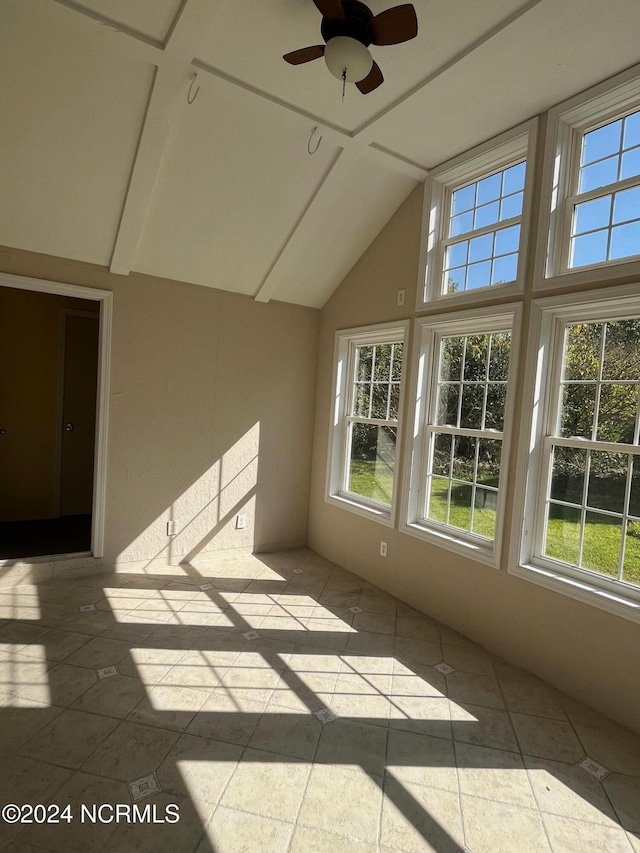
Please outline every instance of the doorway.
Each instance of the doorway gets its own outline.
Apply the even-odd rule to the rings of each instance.
[[[101,557],[104,502],[104,455],[106,416],[105,312],[105,302],[110,309],[110,294],[85,288],[0,275],[0,562],[82,554]]]

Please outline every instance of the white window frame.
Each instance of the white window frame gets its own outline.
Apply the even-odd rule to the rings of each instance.
[[[534,290],[540,290],[610,280],[614,277],[640,277],[640,259],[636,256],[572,268],[568,266],[571,224],[580,159],[580,145],[584,133],[603,124],[640,109],[640,64],[631,69],[549,110],[544,158],[537,252],[536,251]]]
[[[433,170],[425,182],[417,305],[418,312],[439,303],[444,305],[472,303],[476,304],[488,299],[509,298],[523,291],[526,272],[528,240],[535,167],[535,155],[537,139],[537,117],[467,152]],[[456,189],[526,159],[527,164],[524,190],[522,214],[520,218],[520,241],[518,251],[518,272],[516,281],[452,294],[442,293],[442,278],[452,193]]]
[[[523,388],[521,429],[514,501],[514,523],[510,547],[509,571],[513,574],[636,622],[640,622],[640,588],[602,576],[589,570],[576,568],[541,556],[544,526],[544,513],[549,465],[545,458],[551,418],[556,407],[557,386],[560,381],[564,327],[568,322],[594,322],[640,315],[640,283],[617,288],[551,297],[533,301],[528,350],[530,355]]]
[[[479,561],[495,568],[500,568],[506,499],[506,492],[514,406],[514,390],[518,364],[519,336],[522,308],[521,304],[510,304],[445,314],[417,320],[414,334],[415,342],[412,362],[417,364],[417,375],[414,384],[413,404],[409,419],[412,424],[412,450],[406,462],[404,481],[408,486],[405,490],[401,529],[404,532]],[[428,426],[434,426],[437,398],[440,341],[441,337],[501,332],[511,331],[511,347],[502,435],[501,471],[496,514],[496,527],[493,541],[439,523],[426,520],[421,517],[428,466]]]
[[[409,357],[408,344],[410,320],[336,331],[333,377],[333,400],[329,438],[329,449],[325,500],[329,503],[389,526],[394,526],[398,499],[402,452],[402,414]],[[354,379],[355,355],[358,346],[399,342],[403,342],[403,355],[397,426],[394,480],[392,501],[390,506],[345,490],[346,472],[348,464],[347,451],[348,428]]]

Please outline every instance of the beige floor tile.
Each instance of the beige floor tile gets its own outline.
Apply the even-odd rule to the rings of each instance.
[[[536,804],[521,756],[514,753],[461,743],[455,743],[455,752],[461,793],[472,796],[489,799],[512,805],[536,809]]]
[[[395,614],[380,613],[365,611],[355,615],[352,624],[355,629],[359,631],[366,631],[393,635],[395,630]]]
[[[83,763],[115,728],[119,723],[115,719],[70,709],[66,709],[24,746],[21,751],[24,755],[50,763],[78,770]]]
[[[66,707],[71,704],[86,691],[96,683],[96,674],[92,671],[79,667],[71,666],[64,664],[58,664],[48,671],[46,678],[28,686],[19,691],[19,696],[46,704],[54,704],[60,707]]]
[[[377,695],[350,694],[346,693],[338,694],[334,692],[333,696],[325,694],[318,694],[338,717],[356,720],[386,727],[392,707],[391,703],[385,696]]]
[[[619,727],[611,720],[590,707],[560,692],[558,692],[558,698],[569,720],[575,725],[580,725],[589,726],[598,729],[616,729]]]
[[[574,763],[584,756],[584,749],[578,741],[570,724],[566,722],[514,713],[510,713],[511,719],[522,752],[527,755],[570,763]]]
[[[457,794],[442,790],[404,783],[400,784],[396,779],[388,778],[385,783],[385,796],[382,815],[380,841],[383,847],[393,851],[400,850],[410,853],[458,853],[464,843],[459,798]]]
[[[248,813],[222,807],[218,807],[207,829],[206,836],[197,848],[196,853],[238,853],[286,853],[294,829],[293,825]]]
[[[348,853],[377,853],[377,845],[357,841],[353,839],[347,839],[338,835],[302,826],[298,826],[295,831],[288,853]]]
[[[538,806],[541,811],[573,819],[608,825],[618,822],[600,782],[579,766],[548,760],[525,757],[525,763]]]
[[[417,664],[421,665],[434,666],[442,661],[442,649],[440,643],[416,640],[406,638],[396,637],[394,647],[394,654],[398,657],[399,661],[406,665]]]
[[[157,775],[163,790],[213,804],[217,803],[235,769],[242,752],[242,746],[230,744],[190,735],[182,735],[171,749],[157,771]]]
[[[97,636],[117,624],[115,617],[112,613],[101,611],[85,613],[76,612],[70,618],[68,613],[64,620],[55,618],[55,615],[43,614],[43,621],[47,621],[55,627],[64,627],[65,630]],[[62,605],[53,605],[59,607]]]
[[[260,719],[249,741],[249,747],[291,757],[309,760],[313,757],[323,725],[310,712],[305,715],[281,713],[283,714],[264,714]]]
[[[396,696],[391,699],[391,707],[389,715],[389,724],[391,728],[448,739],[452,739],[452,728],[450,718],[449,702],[446,698],[411,696]]]
[[[208,688],[184,687],[161,684],[147,689],[146,694],[136,707],[129,712],[128,719],[132,722],[180,731],[184,731],[189,725],[198,711],[202,708],[211,694]]]
[[[142,823],[125,823],[119,824],[100,853],[158,853],[162,851],[178,851],[186,853],[194,849],[210,821],[213,809],[210,804],[178,797],[174,794],[161,793],[139,802],[138,806],[142,809],[155,807],[157,819],[163,819],[167,814],[171,815],[175,814],[174,810],[166,811],[167,806],[178,806],[179,821],[171,823],[153,823],[153,811],[148,822]]]
[[[519,752],[519,746],[508,713],[504,711],[471,704],[460,704],[450,701],[450,710],[454,740],[491,748],[515,752]]]
[[[546,686],[525,682],[502,679],[501,686],[508,711],[566,721],[567,717],[556,692]]]
[[[312,827],[369,843],[376,843],[382,796],[381,786],[382,780],[375,781],[363,771],[358,769],[315,764],[312,768],[307,788],[298,819],[298,824]]]
[[[447,676],[447,692],[450,699],[455,702],[468,703],[501,710],[505,708],[499,684],[495,676],[482,675],[463,672],[453,672]]]
[[[395,730],[390,730],[388,738],[387,755],[387,769],[392,776],[401,781],[455,792],[459,792],[453,744],[449,740]]]
[[[36,825],[23,829],[19,836],[19,840],[60,853],[84,853],[88,851],[101,849],[116,829],[116,823],[108,823],[80,821],[81,805],[88,806],[129,802],[128,790],[123,784],[78,771],[58,790],[52,801],[62,809],[69,803],[74,820],[53,825],[49,824]]]
[[[49,628],[38,624],[34,625],[29,622],[12,621],[0,628],[0,648],[9,645],[13,646],[13,651],[18,651],[25,647],[36,643],[41,646],[45,643],[44,636],[50,632]]]
[[[196,665],[191,665],[185,664],[181,662],[173,666],[161,679],[159,683],[179,687],[194,687],[205,688],[211,690],[221,685],[221,676],[215,667],[203,663]]]
[[[71,777],[73,771],[18,756],[12,756],[9,761],[3,762],[2,775],[0,782],[0,804],[13,803],[20,805],[30,804],[34,806],[38,804],[46,804],[60,787]],[[24,828],[19,824],[10,824],[0,819],[0,837],[8,839],[16,836]]]
[[[475,853],[551,853],[540,815],[537,811],[517,807],[513,805],[463,795],[461,799],[466,841],[466,846]]]
[[[438,625],[427,616],[422,616],[408,617],[398,614],[395,634],[400,637],[432,642],[440,643],[440,633]]]
[[[394,657],[389,655],[359,654],[348,654],[342,655],[343,666],[341,671],[344,674],[349,674],[356,673],[364,677],[372,675],[392,675],[396,666],[398,665]],[[404,672],[412,672],[405,668]]]
[[[176,732],[136,724],[124,721],[109,735],[83,765],[83,771],[127,782],[139,779],[155,771],[180,735]]]
[[[395,615],[398,601],[391,596],[377,590],[373,587],[368,589],[364,589],[360,596],[358,604],[363,610],[386,614],[391,614]]]
[[[620,726],[605,730],[598,729],[588,726],[576,725],[576,731],[588,756],[600,763],[612,771],[634,776],[640,776],[640,735],[632,732]]]
[[[231,780],[220,801],[221,805],[291,823],[295,823],[304,794],[311,767],[307,762],[292,760],[282,760],[272,754],[252,749],[247,749],[239,762]]]
[[[341,719],[323,726],[314,761],[318,763],[341,765],[358,765],[367,771],[379,776],[384,775],[387,740],[387,731],[383,727]]]
[[[54,720],[58,715],[62,713],[62,709],[55,706],[43,706],[36,709],[30,709],[26,714],[24,708],[16,708],[9,704],[2,707],[0,733],[0,756],[5,756],[18,752],[38,732]],[[13,704],[13,699],[8,700]]]
[[[612,774],[604,780],[603,785],[621,824],[627,831],[640,833],[640,779],[619,774]]]
[[[223,690],[214,690],[207,699],[188,726],[187,733],[207,737],[226,742],[246,745],[251,737],[266,706],[266,703],[253,701],[244,697],[237,696],[231,697]]]
[[[480,647],[451,645],[443,643],[442,648],[442,658],[447,664],[457,671],[494,677],[493,657]]]
[[[629,841],[622,829],[613,827],[573,820],[554,815],[544,814],[543,818],[545,827],[554,853],[630,853]]]
[[[73,707],[77,709],[124,719],[142,700],[146,696],[146,691],[143,685],[138,679],[120,675],[116,675],[104,679],[100,679],[73,703]]]
[[[96,637],[77,651],[65,659],[65,663],[95,669],[119,664],[123,659],[129,655],[130,649],[128,644],[120,641]]]
[[[389,635],[370,632],[361,631],[349,634],[346,644],[346,655],[355,655],[360,654],[368,656],[373,656],[392,657],[394,654],[394,637]]]

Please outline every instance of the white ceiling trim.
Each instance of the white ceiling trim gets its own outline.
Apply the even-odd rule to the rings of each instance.
[[[197,85],[218,87],[222,84],[232,88],[235,96],[268,104],[283,117],[283,112],[306,129],[315,126],[320,134],[340,149],[291,229],[256,293],[255,299],[266,302],[277,297],[277,276],[273,273],[286,257],[287,251],[308,216],[312,216],[315,203],[329,191],[336,181],[330,180],[342,152],[375,160],[381,166],[415,182],[423,180],[429,173],[425,166],[376,143],[376,126],[391,117],[396,109],[539,4],[543,0],[530,0],[481,36],[352,133],[261,89],[196,59],[203,33],[210,31],[212,21],[230,5],[231,0],[184,0],[164,43],[79,5],[75,0],[54,0],[58,7],[86,21],[88,26],[107,27],[120,49],[158,68],[142,128],[111,260],[111,272],[127,275],[133,268],[146,214],[171,133],[178,116],[178,105],[183,94],[186,102],[186,83],[196,70],[198,74]]]
[[[190,74],[190,65],[181,71],[163,66],[157,69],[137,149],[110,265],[110,272],[127,276],[133,267],[138,245],[152,193],[174,121],[180,94],[186,89],[186,82]]]
[[[341,157],[344,153],[344,148],[337,152],[330,165],[321,179],[316,189],[301,213],[276,256],[268,271],[255,296],[255,301],[268,302],[275,296],[276,288],[272,274],[274,270],[285,253],[287,248],[290,244],[299,228],[326,184]]]

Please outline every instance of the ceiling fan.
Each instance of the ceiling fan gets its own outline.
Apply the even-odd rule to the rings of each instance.
[[[369,45],[394,45],[410,40],[417,35],[418,25],[415,9],[411,3],[394,7],[374,16],[370,9],[360,0],[312,0],[322,15],[321,33],[326,45],[317,45],[304,48],[285,54],[282,59],[293,65],[302,64],[324,56],[327,65],[332,74],[343,81],[343,91],[345,82],[355,82],[361,94],[367,94],[381,85],[384,79],[382,72],[368,50]]]

